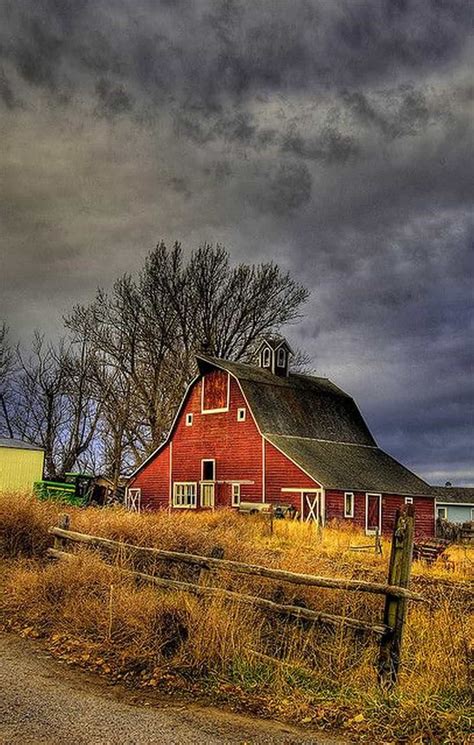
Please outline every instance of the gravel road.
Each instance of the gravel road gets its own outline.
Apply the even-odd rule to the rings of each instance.
[[[343,741],[322,735],[316,738],[279,723],[255,719],[187,703],[172,703],[155,699],[152,705],[134,703],[132,694],[124,688],[108,685],[97,677],[66,665],[46,654],[37,643],[8,634],[0,634],[0,744],[36,745],[47,743],[53,745],[143,745],[147,744],[166,745],[262,744],[289,745],[295,744],[342,745]]]

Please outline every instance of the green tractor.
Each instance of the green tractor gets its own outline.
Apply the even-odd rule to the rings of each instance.
[[[102,506],[106,504],[110,503],[112,494],[111,482],[107,479],[86,474],[73,472],[65,473],[65,481],[44,480],[33,483],[33,490],[36,496],[42,500],[53,500],[76,506],[84,507],[93,504]]]

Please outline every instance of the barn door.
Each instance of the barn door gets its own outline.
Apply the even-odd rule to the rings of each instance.
[[[377,529],[381,530],[381,494],[375,494],[367,493],[366,498],[366,534],[374,534]]]
[[[302,518],[304,522],[314,522],[319,523],[321,513],[320,509],[321,505],[321,492],[306,492],[302,493]]]
[[[125,504],[126,509],[133,511],[140,512],[141,508],[141,488],[128,488],[126,493]]]

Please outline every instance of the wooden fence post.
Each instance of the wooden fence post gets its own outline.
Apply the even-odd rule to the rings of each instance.
[[[57,528],[58,527],[65,530],[69,530],[70,524],[70,519],[69,514],[63,513],[59,515]],[[54,549],[58,550],[63,551],[67,550],[67,543],[62,537],[54,536]]]
[[[378,667],[378,677],[380,685],[386,690],[390,690],[397,682],[400,661],[403,630],[406,617],[407,599],[387,594],[383,622],[390,630],[384,634],[381,640]],[[389,569],[388,584],[408,588],[411,569],[414,532],[414,510],[412,505],[406,505],[402,511],[397,511],[393,533]]]

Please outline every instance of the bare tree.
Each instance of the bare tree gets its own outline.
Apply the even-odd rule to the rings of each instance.
[[[9,403],[8,399],[11,382],[11,378],[13,371],[13,354],[8,336],[8,329],[4,321],[0,326],[0,435],[2,430],[6,431],[9,437],[13,439],[13,434],[8,407]]]
[[[18,371],[15,382],[15,407],[13,419],[13,428],[23,440],[42,445],[45,450],[45,470],[50,477],[55,478],[73,469],[79,458],[92,444],[101,414],[101,400],[96,397],[96,391],[92,384],[92,372],[95,361],[84,337],[78,347],[73,343],[62,340],[57,346],[45,343],[44,337],[36,332],[29,357],[25,357],[21,350],[17,349]]]
[[[229,255],[224,247],[207,244],[194,251],[187,262],[179,242],[170,249],[162,242],[151,252],[137,278],[126,275],[117,280],[110,293],[98,290],[95,300],[87,306],[76,306],[64,322],[77,341],[86,337],[96,361],[95,373],[96,399],[101,401],[100,429],[105,442],[104,455],[107,472],[116,480],[121,467],[135,464],[162,441],[170,425],[173,414],[187,384],[195,373],[194,352],[201,351],[213,356],[248,361],[261,335],[277,332],[283,325],[294,322],[300,317],[301,307],[308,295],[307,290],[272,263],[231,266]]]

